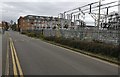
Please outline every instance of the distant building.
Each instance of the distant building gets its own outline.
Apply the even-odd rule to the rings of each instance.
[[[18,20],[18,26],[20,29],[21,30],[38,30],[46,28],[56,28],[58,25],[58,18],[54,17],[40,16],[28,15],[24,17],[20,17]]]
[[[80,29],[82,27],[86,27],[86,23],[82,20],[78,19],[80,20],[75,20],[74,25],[75,25],[75,29]]]
[[[109,14],[108,21],[109,19],[108,24],[108,29],[112,29],[115,30],[119,29],[120,25],[120,14],[119,16],[118,12],[113,12]]]
[[[62,28],[60,29],[66,28],[70,28],[71,26],[71,21],[67,19],[54,17],[42,16],[26,15],[28,16],[20,17],[18,20],[18,28],[21,30],[36,30],[47,29],[51,29]]]
[[[106,21],[108,22],[104,22],[101,24],[102,28],[105,28],[111,30],[118,30],[120,26],[120,14],[119,16],[118,12],[112,11],[114,12],[111,12],[108,16]]]

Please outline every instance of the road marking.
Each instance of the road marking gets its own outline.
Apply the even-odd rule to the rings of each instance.
[[[21,68],[19,60],[14,46],[14,45],[12,40],[13,51],[15,55],[16,62],[18,67],[19,73],[19,75],[23,76],[22,68]]]
[[[23,75],[22,68],[21,68],[19,60],[17,55],[16,50],[14,46],[14,44],[12,40],[12,38],[10,38],[11,45],[13,54],[15,54],[12,56],[14,56],[16,63],[16,65],[18,68],[19,73],[20,77],[25,77]],[[14,69],[14,72],[16,72],[18,71]],[[15,74],[14,73],[14,75],[15,75]],[[18,75],[18,74],[17,73],[17,75]]]
[[[14,52],[13,54],[13,49],[11,41],[11,38],[10,41],[10,45],[12,57],[13,69],[14,76],[15,74],[17,76],[18,75],[17,71],[17,67],[15,61]]]
[[[74,51],[60,46],[47,42],[43,41],[45,43],[59,48],[64,49],[73,53],[84,56],[88,58],[90,58],[104,63],[107,64],[114,66],[118,68],[119,66],[115,64],[111,63],[108,62],[94,57],[92,57],[88,55],[87,55],[77,52]]]

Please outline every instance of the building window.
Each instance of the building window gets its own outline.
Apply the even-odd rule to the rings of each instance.
[[[27,22],[31,21],[29,20],[28,18]]]
[[[39,17],[36,17],[37,20]]]
[[[32,18],[34,16],[29,16],[29,18]]]
[[[40,22],[40,20],[37,21]]]
[[[34,22],[37,22],[37,20],[34,20]]]
[[[33,23],[34,22],[30,23],[33,24]]]

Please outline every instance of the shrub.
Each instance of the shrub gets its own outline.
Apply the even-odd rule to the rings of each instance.
[[[54,42],[69,46],[75,48],[86,51],[87,52],[96,53],[94,54],[99,54],[110,57],[115,58],[117,59],[119,55],[118,47],[119,48],[118,46],[109,45],[99,42],[89,42],[77,40],[68,39],[64,38],[49,37],[46,37],[45,40],[51,41],[55,41]]]

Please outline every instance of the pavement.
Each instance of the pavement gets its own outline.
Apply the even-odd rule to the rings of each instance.
[[[35,38],[28,37],[17,32],[11,31],[9,31],[9,34],[12,39],[15,46],[16,52],[19,59],[20,65],[22,69],[24,75],[118,75],[118,67],[113,64],[108,63],[103,61],[97,60],[99,59],[94,59],[90,57],[88,57],[82,54],[76,53],[74,53],[74,51],[57,46],[47,43],[39,39],[35,39]]]
[[[9,33],[6,31],[4,34],[2,34],[2,36],[0,37],[0,56],[1,58],[0,58],[0,64],[1,64],[1,67],[0,68],[2,67],[2,69],[0,69],[1,71],[0,71],[0,76],[5,74],[5,70],[6,70],[6,54],[8,54],[6,53],[7,52],[7,33]],[[2,71],[2,72],[1,72]]]

